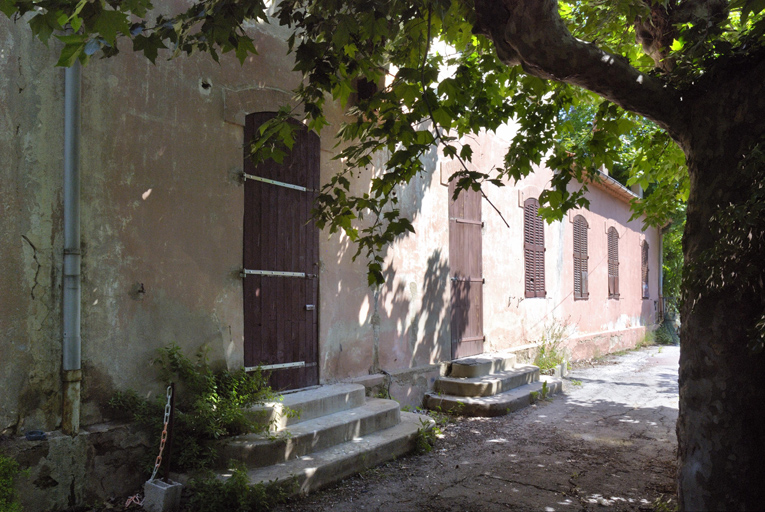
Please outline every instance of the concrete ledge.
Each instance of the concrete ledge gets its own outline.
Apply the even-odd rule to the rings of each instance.
[[[546,377],[542,381],[534,382],[497,395],[482,397],[464,397],[449,395],[439,395],[435,393],[426,394],[424,404],[425,408],[467,416],[480,417],[488,417],[505,415],[523,408],[532,403],[532,392],[540,393],[543,386],[543,382],[547,382],[548,394],[556,394],[562,391],[562,380]]]
[[[347,442],[370,433],[396,425],[400,420],[399,404],[391,400],[369,399],[363,406],[299,423],[290,427],[286,436],[274,440],[259,434],[252,434],[237,436],[223,442],[219,449],[219,467],[225,467],[230,460],[241,460],[251,467],[262,467],[280,463],[292,459],[341,443]]]
[[[386,461],[394,459],[414,450],[418,431],[422,426],[422,421],[431,426],[432,420],[426,416],[403,412],[401,416],[401,423],[393,427],[333,447],[310,455],[269,467],[253,470],[248,473],[251,483],[281,482],[294,494],[306,494],[317,490]]]
[[[257,423],[262,425],[269,424],[272,431],[279,431],[288,426],[338,412],[362,406],[365,402],[365,389],[363,385],[346,383],[320,387],[306,391],[301,391],[283,395],[281,401],[268,403],[261,406],[251,408],[248,412],[248,416]],[[298,416],[291,416],[286,412],[290,410],[295,411]]]
[[[517,359],[516,354],[512,352],[504,352],[502,353],[482,355],[466,358],[456,360],[452,362],[451,369],[449,376],[456,378],[473,378],[514,369]]]
[[[644,326],[639,326],[630,328],[577,335],[568,339],[563,346],[570,352],[572,361],[591,359],[601,357],[610,353],[634,348],[645,336],[648,328]]]
[[[434,392],[449,395],[465,397],[484,397],[501,393],[539,380],[539,368],[532,365],[520,365],[514,369],[473,378],[463,379],[448,377],[442,377],[435,383]]]

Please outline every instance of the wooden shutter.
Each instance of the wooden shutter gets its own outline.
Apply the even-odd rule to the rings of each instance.
[[[618,235],[617,230],[612,226],[608,231],[608,293],[609,298],[619,299],[619,272],[618,249]]]
[[[539,201],[534,198],[528,198],[524,203],[524,243],[525,297],[546,297],[545,284],[544,253],[544,231],[543,220],[538,216]]]
[[[585,219],[581,215],[577,215],[574,219],[574,252],[573,256],[574,272],[574,296],[575,300],[582,300],[588,298],[588,248],[587,233],[588,225]]]
[[[648,274],[649,272],[648,263],[649,245],[645,240],[642,245],[642,270],[641,274],[642,278],[641,280],[642,288],[642,299],[649,299],[649,287]]]

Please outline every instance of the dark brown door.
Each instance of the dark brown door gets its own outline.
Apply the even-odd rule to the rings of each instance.
[[[482,248],[481,193],[472,190],[462,191],[456,200],[452,199],[456,183],[452,181],[449,186],[449,216],[451,307],[452,357],[459,358],[482,353],[484,340],[483,327],[483,295]]]
[[[315,191],[319,186],[319,168],[320,148],[318,136],[301,127],[296,131],[293,149],[280,164],[270,160],[255,167],[248,157],[248,143],[259,126],[272,117],[272,113],[257,113],[246,116],[244,169],[245,175],[244,224],[244,358],[246,367],[262,366],[271,367],[270,384],[276,390],[295,389],[318,384],[318,243],[318,231],[311,219],[310,212]]]

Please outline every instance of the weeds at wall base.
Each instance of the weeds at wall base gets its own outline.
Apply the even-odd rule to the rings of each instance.
[[[235,465],[230,476],[225,481],[211,474],[202,477],[194,478],[187,485],[182,503],[182,510],[189,512],[265,512],[286,501],[297,489],[297,480],[285,481],[275,481],[253,484],[249,482],[246,469],[241,465]]]
[[[16,460],[1,453],[0,454],[0,512],[22,512],[21,506],[18,501],[18,496],[14,485],[16,480],[24,474]]]
[[[542,374],[552,375],[557,367],[558,367],[565,361],[566,357],[565,351],[563,345],[568,337],[568,326],[566,322],[559,322],[555,321],[549,325],[546,325],[534,360],[534,365],[538,366]]]
[[[178,345],[174,344],[159,349],[158,357],[151,363],[158,367],[161,378],[166,382],[176,382],[173,452],[171,458],[173,471],[186,471],[210,468],[218,456],[214,441],[222,437],[252,432],[268,432],[270,425],[257,423],[246,411],[253,405],[275,400],[276,396],[268,384],[268,375],[259,371],[246,373],[243,369],[234,371],[222,370],[215,371],[210,367],[206,352],[201,350],[193,360],[184,355]],[[115,393],[108,403],[112,418],[131,421],[151,439],[156,439],[157,447],[163,427],[163,412],[166,399],[163,392],[157,399],[151,401],[138,395],[134,390]],[[146,462],[148,472],[157,453],[150,453]]]

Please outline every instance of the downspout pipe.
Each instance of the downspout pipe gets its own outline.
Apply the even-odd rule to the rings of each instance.
[[[80,390],[82,377],[81,362],[81,259],[80,232],[80,146],[81,66],[77,61],[70,67],[65,69],[64,126],[64,160],[63,213],[64,233],[63,270],[63,294],[62,298],[63,320],[62,373],[62,431],[69,435],[77,435],[79,431],[80,413]]]

